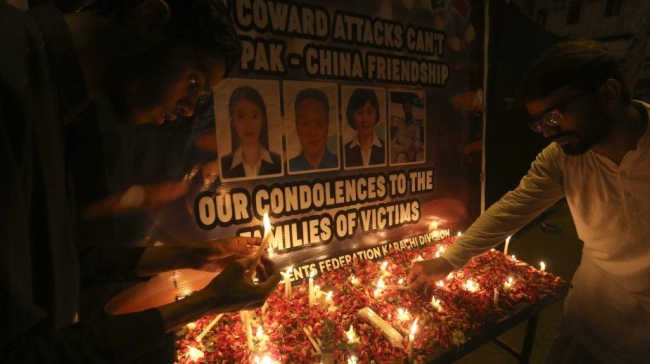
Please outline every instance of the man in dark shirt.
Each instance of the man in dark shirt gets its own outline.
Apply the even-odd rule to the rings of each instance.
[[[131,314],[111,316],[97,322],[73,322],[78,305],[80,262],[75,245],[70,173],[65,152],[69,142],[63,132],[66,125],[83,118],[90,99],[109,99],[121,121],[132,123],[159,123],[193,113],[198,98],[210,92],[237,58],[240,45],[221,2],[216,0],[98,0],[86,11],[63,16],[52,4],[44,4],[24,13],[0,0],[0,166],[3,176],[0,180],[0,291],[1,299],[0,362],[119,362],[131,360],[160,346],[167,332],[207,314],[252,308],[261,305],[280,280],[276,267],[268,261],[263,262],[269,279],[256,285],[243,274],[253,264],[250,258],[231,260],[251,253],[260,239],[234,239],[172,246],[121,249],[96,247],[96,252],[83,256],[97,258],[94,268],[121,279],[138,279],[173,269],[190,268],[222,272],[205,288],[182,300],[157,308]]]

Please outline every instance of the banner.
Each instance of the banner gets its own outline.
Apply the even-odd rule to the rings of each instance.
[[[268,212],[273,228],[270,239],[272,258],[282,266],[312,264],[319,272],[358,258],[378,258],[384,254],[370,254],[388,243],[427,233],[439,226],[438,237],[467,226],[479,215],[482,125],[483,39],[483,2],[459,1],[293,1],[228,0],[229,10],[244,47],[238,66],[198,105],[194,116],[156,127],[114,131],[116,137],[109,138],[118,151],[109,171],[109,188],[116,194],[85,211],[92,219],[113,212],[118,240],[128,243],[173,244],[232,236],[262,236],[262,216]]]

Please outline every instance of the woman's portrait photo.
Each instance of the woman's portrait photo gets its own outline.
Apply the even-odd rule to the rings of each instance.
[[[386,113],[385,90],[378,88],[365,88],[342,86],[341,92],[344,104],[347,100],[345,116],[344,131],[345,140],[344,149],[344,169],[353,169],[382,166],[386,165],[386,144],[385,140],[386,130]]]
[[[221,175],[223,179],[250,179],[283,175],[283,165],[281,156],[277,151],[282,151],[282,138],[274,138],[270,141],[269,135],[270,131],[276,134],[282,132],[279,109],[279,84],[275,81],[255,80],[255,86],[249,86],[250,80],[229,79],[222,82],[219,94],[215,94],[215,113],[217,121],[217,141],[220,158]]]

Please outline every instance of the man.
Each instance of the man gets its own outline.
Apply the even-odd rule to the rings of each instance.
[[[560,199],[566,197],[580,238],[584,243],[581,263],[572,280],[572,287],[565,301],[563,322],[552,351],[547,359],[549,363],[645,363],[650,357],[650,170],[648,119],[649,105],[632,100],[614,57],[595,41],[580,41],[559,44],[550,48],[532,65],[519,87],[518,99],[524,103],[533,120],[529,126],[553,142],[539,154],[518,187],[488,209],[440,258],[415,264],[409,276],[409,283],[414,288],[444,278],[447,273],[464,265],[473,257],[496,245]]]
[[[412,112],[412,103],[408,100],[403,103],[404,118],[399,123],[395,134],[393,138],[393,163],[406,163],[415,161],[418,153],[422,146],[420,129],[418,123],[414,120]]]
[[[329,151],[326,145],[329,131],[329,102],[326,95],[320,90],[311,88],[300,91],[296,97],[294,104],[295,115],[296,119],[295,122],[297,133],[302,149],[299,155],[289,160],[289,167],[291,172],[301,171],[338,168],[338,156]]]
[[[71,186],[75,181],[69,178],[68,155],[85,151],[66,150],[72,141],[63,131],[71,122],[82,122],[88,108],[88,98],[109,100],[121,120],[130,123],[159,123],[193,113],[197,98],[208,93],[238,57],[239,42],[222,4],[216,0],[131,0],[97,0],[88,11],[63,16],[53,5],[45,4],[24,13],[0,0],[0,167],[3,172],[0,184],[0,293],[2,297],[0,345],[0,363],[84,362],[123,362],[156,350],[163,344],[165,333],[210,313],[232,311],[261,305],[280,280],[276,267],[268,261],[263,262],[269,279],[256,286],[244,273],[253,268],[251,258],[232,260],[252,254],[259,239],[234,239],[172,246],[120,249],[98,247],[83,252],[84,260],[80,262],[75,247]],[[221,272],[207,287],[182,300],[142,312],[108,317],[98,322],[73,322],[79,293],[80,266],[84,266],[92,261],[91,267],[117,279],[141,279],[160,272],[182,268],[190,268]]]

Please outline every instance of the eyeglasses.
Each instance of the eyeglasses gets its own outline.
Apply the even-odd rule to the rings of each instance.
[[[563,101],[553,109],[548,112],[538,120],[534,120],[528,123],[528,126],[535,132],[542,132],[543,123],[549,126],[556,126],[563,122],[564,118],[562,112],[562,111],[572,103],[576,101],[584,95],[584,92],[581,92],[573,97]]]

